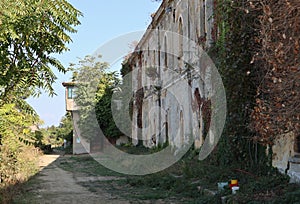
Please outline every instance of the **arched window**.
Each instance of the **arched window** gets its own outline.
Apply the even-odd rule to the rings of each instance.
[[[300,154],[300,135],[299,135],[295,137],[294,150],[296,154]]]
[[[179,49],[178,57],[179,61],[178,65],[179,67],[179,71],[181,71],[183,66],[183,22],[181,16],[179,19],[179,25],[178,29],[179,37],[179,47],[178,51]]]
[[[200,44],[203,45],[206,43],[206,37],[207,33],[206,28],[206,11],[205,0],[201,0],[200,3],[200,26],[199,24],[200,32],[200,36],[198,36],[199,40],[198,38]]]
[[[180,114],[180,141],[182,147],[184,144],[184,124],[183,115],[183,111],[181,111]]]
[[[165,36],[164,39],[164,69],[166,70],[168,67],[168,52],[167,47],[168,49],[167,44],[167,36]]]
[[[179,57],[181,58],[183,55],[183,27],[182,18],[180,18],[179,21],[179,36],[180,34],[179,39]]]
[[[168,116],[168,112],[166,112],[165,119],[165,137],[166,135],[165,142],[168,143],[169,143],[169,123],[168,119],[169,121]]]

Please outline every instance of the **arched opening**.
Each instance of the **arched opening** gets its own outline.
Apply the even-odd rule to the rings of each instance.
[[[203,10],[202,23],[204,34],[205,36],[206,34],[206,11],[205,0],[202,0],[203,8],[202,12]]]
[[[167,44],[167,38],[165,35],[164,40],[164,69],[166,70],[168,67],[168,54],[167,47],[168,49]]]
[[[198,124],[199,130],[201,126],[200,121],[201,113],[200,115],[201,105],[201,98],[199,90],[199,88],[196,88],[194,94],[194,98],[196,101],[197,106],[197,110],[196,110],[197,112]]]
[[[181,110],[180,115],[180,145],[183,146],[184,144],[184,122],[183,117],[183,113]]]
[[[194,97],[197,103],[197,108],[200,109],[201,105],[201,98],[199,88],[196,88],[194,92]]]
[[[201,0],[200,3],[200,26],[199,24],[200,35],[198,36],[199,40],[198,38],[200,44],[203,45],[205,44],[206,40],[206,15],[205,0]]]
[[[178,44],[179,48],[178,51],[179,51],[178,56],[179,64],[178,62],[179,67],[179,71],[181,71],[183,66],[183,62],[182,64],[183,60],[183,22],[181,16],[179,19],[179,25],[178,29],[179,37],[179,46]]]
[[[157,35],[158,39],[158,49],[157,58],[158,58],[156,66],[157,64],[158,66],[158,73],[160,78],[161,71],[160,73],[161,69],[161,50],[160,46],[161,48],[160,35],[160,29],[159,27],[157,28],[158,32],[158,37]]]
[[[151,136],[150,134],[152,142],[155,147],[157,143],[158,140],[159,142],[159,138],[157,138],[158,136],[156,133],[156,121],[154,118],[153,123],[152,131],[150,132]]]
[[[148,44],[147,52],[148,58],[150,55],[150,51],[149,46]]]
[[[165,140],[166,138],[165,143],[169,144],[169,126],[168,117],[168,113],[166,113],[165,118],[165,138],[166,136]]]
[[[300,135],[296,136],[295,137],[294,150],[297,155],[300,155]]]

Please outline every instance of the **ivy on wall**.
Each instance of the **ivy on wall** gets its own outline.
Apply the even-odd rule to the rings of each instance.
[[[216,43],[210,51],[222,76],[226,91],[228,106],[228,115],[222,140],[218,148],[219,162],[224,163],[236,161],[250,161],[246,164],[266,163],[264,146],[271,145],[278,135],[292,131],[299,135],[300,123],[300,86],[300,56],[299,52],[300,44],[300,2],[284,0],[275,1],[271,0],[218,0],[216,6],[215,19],[219,31]]]
[[[251,62],[254,51],[255,38],[259,31],[255,29],[256,18],[260,14],[257,12],[249,13],[247,6],[247,0],[237,0],[233,1],[223,0],[218,0],[216,4],[215,13],[215,20],[218,30],[218,34],[216,43],[209,52],[215,62],[222,77],[226,92],[228,110],[226,123],[222,138],[218,146],[217,157],[219,163],[226,164],[234,162],[252,165],[265,159],[259,157],[265,154],[259,154],[259,151],[263,151],[253,139],[255,133],[250,129],[251,115],[255,102],[256,89],[259,83],[256,76],[257,68]]]
[[[257,133],[257,140],[265,144],[272,144],[276,137],[292,131],[298,136],[300,132],[300,1],[279,0],[277,1],[256,0],[249,3],[252,10],[260,13],[256,27],[260,32],[256,39],[256,52],[253,59],[254,66],[259,67],[259,71],[257,75],[259,79],[260,83],[256,91],[256,105],[252,114],[252,127]]]

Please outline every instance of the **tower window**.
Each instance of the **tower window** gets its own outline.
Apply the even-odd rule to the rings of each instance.
[[[74,99],[76,96],[75,92],[75,88],[73,87],[68,87],[67,91],[68,97],[68,99]]]

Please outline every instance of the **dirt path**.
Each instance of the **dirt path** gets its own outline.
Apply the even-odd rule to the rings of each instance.
[[[34,195],[30,198],[30,203],[54,204],[52,203],[67,204],[85,204],[85,203],[89,204],[100,203],[98,204],[107,203],[117,203],[124,204],[130,202],[115,199],[109,194],[105,192],[97,191],[97,193],[90,192],[88,189],[78,184],[81,180],[89,179],[82,177],[78,178],[72,173],[65,171],[58,166],[58,163],[60,159],[59,155],[45,155],[40,159],[41,172],[33,178],[33,183],[28,191]],[[21,202],[24,203],[29,202],[26,198]],[[103,176],[103,180],[110,179]]]

